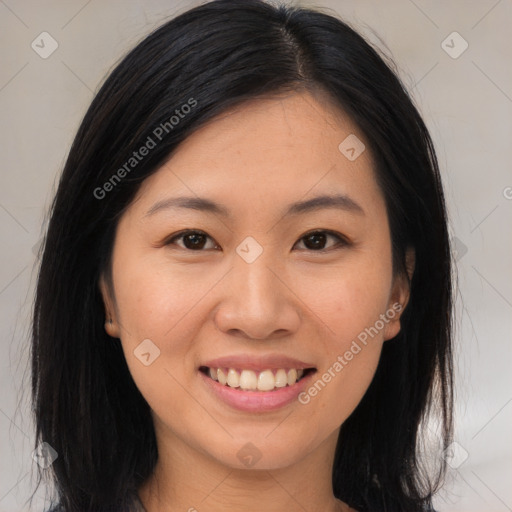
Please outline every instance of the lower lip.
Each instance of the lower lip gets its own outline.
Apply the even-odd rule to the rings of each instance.
[[[232,388],[226,385],[223,385],[207,376],[203,372],[199,371],[202,379],[214,395],[225,403],[238,410],[249,412],[262,412],[276,410],[289,404],[296,400],[298,396],[307,386],[312,376],[317,372],[311,372],[300,380],[291,386],[287,386],[271,391],[244,391],[237,388]]]

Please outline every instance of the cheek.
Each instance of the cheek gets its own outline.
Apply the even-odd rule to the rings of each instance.
[[[160,262],[134,258],[133,260],[124,259],[114,270],[115,287],[118,309],[118,320],[121,331],[121,341],[126,361],[137,387],[149,402],[160,399],[163,390],[176,385],[171,377],[186,368],[193,368],[192,351],[194,346],[190,341],[194,336],[198,324],[195,320],[200,310],[199,304],[206,291],[211,288],[213,282],[194,279],[185,272],[174,272],[164,271]],[[145,356],[146,362],[141,355],[149,352],[151,356]],[[180,362],[177,368],[173,362]],[[142,352],[143,346],[148,348]],[[143,364],[150,361],[150,365]]]
[[[325,326],[317,337],[322,354],[322,366],[318,371],[310,387],[306,389],[301,402],[308,407],[311,420],[317,423],[319,429],[328,431],[337,427],[345,421],[361,401],[372,380],[378,365],[383,344],[384,324],[380,316],[386,312],[386,289],[377,290],[374,282],[364,282],[351,276],[339,281],[324,289],[326,294],[316,298],[316,309]]]
[[[358,258],[325,272],[304,273],[302,278],[295,281],[300,288],[300,296],[320,321],[321,329],[317,336],[324,355],[322,367],[304,396],[304,403],[309,400],[312,406],[309,411],[320,423],[327,421],[329,429],[339,426],[351,413],[359,403],[371,382],[377,368],[384,340],[385,328],[389,323],[382,320],[382,315],[386,315],[391,285],[391,259],[371,256]],[[332,413],[327,420],[324,413],[330,409]]]
[[[391,289],[391,260],[367,256],[359,258],[355,257],[341,265],[332,266],[328,268],[313,269],[294,278],[294,290],[308,308],[315,313],[316,317],[324,328],[330,346],[326,347],[328,352],[335,350],[344,350],[347,345],[366,329],[372,327],[387,308]]]
[[[316,420],[319,429],[330,431],[340,426],[352,413],[361,401],[372,380],[378,365],[382,344],[374,344],[366,347],[360,344],[358,348],[339,353],[330,365],[325,368],[323,373],[318,374],[315,379],[300,398],[301,402],[308,408],[308,416],[312,422]],[[347,353],[351,353],[350,361],[347,357]]]
[[[124,262],[122,270],[116,278],[116,293],[120,318],[126,332],[130,338],[151,337],[161,340],[172,336],[173,331],[182,330],[190,317],[194,315],[194,309],[214,281],[211,276],[205,279],[196,277],[189,271],[180,268],[171,272],[168,266],[157,260],[134,259]]]
[[[137,387],[153,411],[165,411],[169,406],[169,397],[172,397],[173,409],[185,415],[187,401],[179,384],[183,380],[180,372],[185,368],[192,367],[192,361],[189,355],[193,346],[190,342],[194,322],[190,323],[194,313],[194,306],[201,298],[201,290],[179,278],[179,273],[172,275],[159,271],[158,266],[139,263],[132,265],[125,262],[121,273],[117,275],[116,291],[123,352],[130,372]],[[172,361],[180,361],[177,366]]]

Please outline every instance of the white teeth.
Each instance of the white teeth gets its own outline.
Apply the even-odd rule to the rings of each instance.
[[[259,374],[257,384],[257,389],[260,391],[269,391],[275,388],[275,379],[273,374],[271,370],[265,370]]]
[[[284,369],[280,369],[276,372],[275,381],[275,386],[279,388],[281,387],[285,387],[287,384],[287,375],[285,370]]]
[[[252,370],[242,370],[240,372],[233,368],[224,369],[220,368],[208,368],[207,374],[214,380],[219,382],[222,385],[226,385],[232,388],[239,388],[246,391],[271,391],[275,389],[294,385],[304,374],[304,369],[291,369],[287,370],[283,369],[278,369],[275,373],[269,369],[260,372],[256,372]]]
[[[294,369],[290,369],[287,376],[287,381],[289,386],[293,385],[297,380],[297,371]]]
[[[237,371],[231,368],[230,368],[228,372],[227,379],[227,383],[230,387],[235,388],[239,387],[240,383],[240,377]]]
[[[254,390],[258,388],[258,381],[256,375],[253,371],[249,370],[243,370],[240,375],[239,385],[241,389],[246,390]]]
[[[225,374],[221,368],[217,369],[217,378],[220,384],[225,385],[226,385],[227,381],[227,378]]]

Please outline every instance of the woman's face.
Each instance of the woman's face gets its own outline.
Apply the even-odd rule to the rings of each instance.
[[[336,434],[339,428],[361,400],[376,370],[383,342],[399,333],[399,304],[408,301],[405,280],[393,280],[391,242],[384,199],[375,179],[372,158],[364,136],[349,118],[325,102],[306,93],[294,93],[286,97],[253,101],[212,121],[189,137],[166,164],[143,183],[137,196],[119,222],[113,252],[113,290],[101,285],[111,323],[106,326],[110,335],[120,338],[132,378],[151,407],[159,446],[170,443],[232,467],[281,468],[299,461]],[[263,390],[240,390],[211,379],[207,366],[215,377],[249,388],[256,386]],[[295,384],[294,370],[302,370],[304,377]]]

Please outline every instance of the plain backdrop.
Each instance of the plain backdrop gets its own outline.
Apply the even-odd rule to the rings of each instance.
[[[447,455],[451,466],[446,486],[436,499],[437,510],[455,512],[512,512],[512,371],[511,314],[512,310],[511,231],[512,203],[512,0],[431,1],[421,0],[327,0],[303,5],[329,7],[381,49],[391,54],[434,139],[443,176],[458,269],[456,334],[457,394],[455,444]],[[33,487],[35,473],[32,458],[34,440],[29,399],[28,343],[29,321],[34,287],[37,248],[44,228],[44,217],[77,127],[105,75],[124,53],[165,20],[192,7],[198,2],[168,0],[78,1],[0,0],[0,383],[0,512],[29,510],[25,502]],[[43,510],[43,491],[39,492],[35,510]]]

